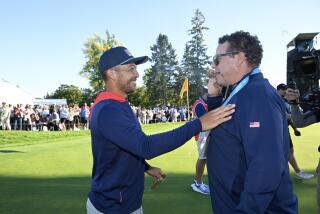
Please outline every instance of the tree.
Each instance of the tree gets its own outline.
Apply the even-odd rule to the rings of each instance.
[[[149,106],[148,97],[146,92],[146,88],[143,86],[141,87],[137,87],[135,91],[129,94],[128,95],[128,99],[130,103],[134,106],[151,107]]]
[[[180,91],[181,89],[185,79],[187,78],[190,82],[191,76],[191,72],[194,68],[193,62],[194,57],[192,55],[190,50],[190,46],[186,43],[182,60],[180,68],[175,78],[176,78],[177,85],[176,83],[177,91],[181,92]],[[178,99],[180,99],[179,94],[177,94]]]
[[[95,93],[92,89],[88,88],[83,88],[82,90],[81,88],[82,95],[82,99],[81,103],[78,104],[83,105],[85,104],[83,103],[87,103],[89,105],[94,102],[95,97],[96,99],[97,93]]]
[[[151,61],[152,65],[151,69],[145,70],[144,82],[148,96],[152,98],[149,104],[153,106],[160,105],[164,106],[169,104],[172,100],[177,99],[174,97],[178,92],[175,91],[175,80],[174,76],[178,69],[178,62],[176,58],[177,57],[174,49],[169,41],[167,36],[163,34],[159,34],[156,43],[151,48],[152,54]]]
[[[194,16],[191,21],[192,25],[192,29],[188,30],[190,37],[191,35],[191,40],[187,42],[185,50],[184,57],[182,63],[182,67],[183,73],[189,73],[189,89],[190,87],[189,93],[190,103],[193,103],[197,98],[199,96],[204,93],[203,88],[207,83],[207,73],[210,63],[209,57],[206,53],[207,49],[206,45],[204,44],[203,31],[210,29],[204,26],[205,18],[199,9],[197,9]]]
[[[180,69],[176,77],[176,81],[180,84],[178,85],[182,85],[185,78],[186,78],[190,79],[191,75],[191,72],[190,72],[193,68],[194,67],[193,64],[194,57],[193,57],[191,52],[190,49],[190,45],[187,43],[186,42],[183,57],[181,63]]]
[[[83,96],[81,91],[77,86],[71,85],[61,84],[55,92],[50,95],[48,93],[47,96],[44,98],[59,99],[67,99],[68,104],[79,104],[82,100]]]
[[[88,79],[89,79],[90,86],[93,88],[93,92],[96,93],[103,90],[104,88],[104,84],[103,80],[99,71],[99,67],[98,65],[100,57],[102,53],[109,49],[120,45],[120,44],[121,43],[116,40],[114,35],[111,35],[107,30],[106,35],[107,36],[106,40],[101,38],[98,34],[95,34],[92,38],[88,38],[87,42],[84,44],[85,48],[83,51],[87,60],[83,68],[80,72],[80,74]]]

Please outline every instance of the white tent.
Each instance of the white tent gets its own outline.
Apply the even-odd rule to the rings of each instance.
[[[42,104],[51,105],[65,105],[67,104],[67,100],[65,99],[41,99],[37,98],[33,100],[33,104],[36,105],[44,105]]]
[[[15,105],[18,104],[33,104],[33,96],[29,94],[21,89],[7,82],[3,81],[0,80],[0,103],[5,102],[9,104]]]

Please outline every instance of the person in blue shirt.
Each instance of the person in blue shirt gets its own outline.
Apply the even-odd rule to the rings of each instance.
[[[127,94],[134,91],[136,86],[136,81],[139,76],[137,69],[137,65],[148,61],[148,56],[138,57],[133,57],[126,47],[116,47],[108,50],[101,55],[99,62],[99,70],[104,81],[106,90],[98,95],[93,106],[91,108],[90,125],[93,161],[92,178],[91,188],[89,194],[87,202],[87,214],[94,214],[100,213],[117,214],[142,213],[142,197],[144,189],[144,174],[145,172],[159,181],[164,180],[165,174],[160,168],[150,166],[144,159],[150,159],[173,150],[182,145],[199,132],[211,129],[224,122],[231,119],[231,115],[234,111],[234,105],[225,106],[209,112],[198,119],[193,120],[174,130],[167,132],[148,136],[142,130],[137,118],[133,112],[127,99]]]
[[[88,128],[89,124],[88,123],[90,111],[89,110],[89,106],[88,108],[87,103],[84,103],[84,107],[83,105],[80,112],[81,118],[81,123],[83,124],[83,128],[84,130],[88,130],[89,126]]]
[[[293,194],[288,165],[289,151],[289,140],[285,107],[281,98],[277,92],[263,76],[259,68],[263,53],[262,45],[257,37],[243,31],[238,31],[228,35],[222,36],[219,40],[215,55],[213,59],[212,69],[209,73],[208,94],[207,103],[210,111],[218,106],[234,103],[238,107],[231,120],[216,127],[210,133],[210,141],[207,148],[207,166],[212,207],[215,214],[226,213],[250,213],[254,214],[273,213],[298,213],[298,207],[297,197]],[[229,86],[230,94],[223,99],[220,92],[222,86]]]

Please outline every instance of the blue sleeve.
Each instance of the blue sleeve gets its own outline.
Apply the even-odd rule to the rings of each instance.
[[[244,184],[244,188],[240,196],[240,201],[234,212],[237,213],[265,213],[265,212],[274,196],[274,192],[280,184],[285,167],[287,164],[284,153],[284,144],[289,142],[286,139],[287,127],[283,127],[286,120],[283,107],[281,109],[281,103],[271,97],[265,96],[260,97],[256,96],[254,101],[249,102],[247,97],[247,100],[241,99],[242,103],[237,104],[237,121],[240,121],[237,125],[240,130],[247,165],[247,169]]]
[[[147,136],[142,130],[139,123],[133,120],[132,113],[124,110],[115,105],[109,105],[101,110],[98,114],[98,123],[99,131],[104,138],[125,150],[145,159],[150,159],[173,150],[177,148],[185,143],[202,130],[200,119],[193,120],[178,128],[168,132]]]
[[[195,115],[198,119],[199,118],[205,114],[207,112],[205,107],[204,107],[202,103],[199,102],[195,107],[194,112],[195,110]]]
[[[210,111],[216,108],[217,108],[222,105],[222,101],[223,97],[222,96],[210,97],[208,95],[207,100],[208,110]]]

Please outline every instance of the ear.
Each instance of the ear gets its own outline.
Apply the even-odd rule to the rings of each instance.
[[[114,80],[116,80],[118,75],[117,76],[117,71],[114,70],[114,69],[110,69],[106,71],[107,79]]]
[[[243,62],[244,64],[246,62],[246,58],[244,53],[242,52],[238,53],[240,54],[235,55],[237,62],[237,64],[239,67],[243,65]]]

